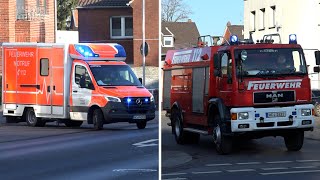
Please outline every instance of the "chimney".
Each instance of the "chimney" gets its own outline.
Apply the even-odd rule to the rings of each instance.
[[[187,22],[191,23],[193,21],[190,19],[188,19]]]
[[[227,26],[231,26],[231,22],[229,20],[227,23]]]

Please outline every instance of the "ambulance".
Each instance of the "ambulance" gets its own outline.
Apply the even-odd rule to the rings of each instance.
[[[85,120],[89,124],[93,124],[95,130],[102,130],[104,124],[123,122],[135,123],[139,129],[145,129],[147,122],[155,118],[155,105],[153,96],[141,83],[141,79],[138,79],[130,67],[124,62],[126,58],[126,53],[122,45],[111,43],[88,44],[82,43],[75,44],[37,43],[2,43],[2,70],[3,74],[2,81],[2,104],[3,114],[6,118],[7,122],[21,122],[26,121],[29,126],[45,126],[46,122],[55,121],[63,122],[67,127],[80,127]]]

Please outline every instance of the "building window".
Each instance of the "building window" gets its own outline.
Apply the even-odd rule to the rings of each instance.
[[[26,19],[25,6],[25,0],[16,0],[16,19]]]
[[[256,27],[255,28],[256,25],[255,20],[256,22],[255,15],[256,15],[255,11],[251,11],[250,16],[250,31],[255,31]]]
[[[270,9],[271,10],[270,13],[270,27],[268,28],[272,29],[270,28],[275,28],[276,24],[276,18],[275,20],[276,16],[276,6],[271,6]]]
[[[260,25],[259,30],[264,30],[265,28],[265,9],[263,8],[264,9],[260,9],[260,17],[259,22],[260,20]]]
[[[111,37],[112,38],[116,39],[127,38],[133,38],[133,18],[131,17],[111,17],[110,21]]]
[[[318,19],[317,17],[318,26],[320,26],[320,12],[319,14],[320,10],[320,2],[319,2],[318,6],[317,10],[318,9],[316,13],[317,13],[317,15]]]
[[[174,47],[174,40],[173,36],[169,35],[165,35],[167,36],[163,36],[163,40],[162,47]]]
[[[41,15],[47,14],[47,0],[37,0],[36,3],[36,14]]]

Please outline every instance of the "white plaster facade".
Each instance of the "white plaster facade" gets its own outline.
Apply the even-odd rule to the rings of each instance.
[[[320,49],[320,0],[244,0],[244,38],[249,38],[249,32],[252,32],[253,40],[262,39],[265,34],[279,33],[281,36],[282,43],[288,43],[290,34],[296,34],[298,42],[303,48],[306,59],[311,80],[312,88],[320,89],[319,74],[313,74],[313,68],[315,65],[314,50],[309,49]]]

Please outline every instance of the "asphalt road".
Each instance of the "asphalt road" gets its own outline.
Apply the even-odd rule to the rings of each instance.
[[[29,127],[24,123],[14,124],[4,124],[4,118],[0,117],[0,180],[19,179],[55,179],[75,179],[79,180],[84,179],[133,179],[158,180],[158,118],[148,122],[146,129],[138,130],[135,124],[121,123],[104,125],[104,130],[98,131],[94,131],[90,125],[84,125],[80,128],[66,128],[63,124],[59,125],[52,123],[43,128]]]
[[[171,134],[171,127],[167,126],[169,119],[162,114],[161,126],[162,132],[162,180],[175,179],[203,179],[214,179],[225,180],[244,179],[263,180],[267,179],[278,180],[288,179],[293,180],[316,180],[320,179],[320,141],[313,138],[305,138],[304,146],[300,152],[287,152],[283,139],[280,137],[275,138],[271,137],[239,143],[230,155],[218,155],[212,140],[209,136],[201,136],[199,144],[189,145],[180,145],[176,144],[173,134]]]

